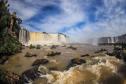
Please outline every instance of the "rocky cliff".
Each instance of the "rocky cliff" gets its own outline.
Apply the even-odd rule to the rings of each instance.
[[[99,38],[98,43],[99,44],[104,44],[109,43],[107,44],[112,43],[126,43],[126,34],[123,34],[123,35],[112,37],[105,37]]]

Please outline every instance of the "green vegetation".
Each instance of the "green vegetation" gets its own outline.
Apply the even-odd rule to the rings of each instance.
[[[36,48],[37,49],[41,49],[41,45],[37,45]]]
[[[21,20],[21,19],[16,17],[16,13],[14,12],[12,15],[9,11],[9,5],[7,1],[8,0],[4,1],[6,0],[0,0],[0,55],[8,55],[17,53],[20,49],[21,51],[21,44],[18,40],[18,36],[20,28]]]
[[[34,48],[38,49],[41,49],[41,45],[35,45],[37,46],[30,44],[29,48],[32,49],[36,49]]]
[[[3,83],[5,83],[6,79],[6,75],[7,75],[6,71],[2,69],[0,69],[0,81]]]
[[[35,47],[34,45],[30,44],[29,48],[32,49],[36,48]]]

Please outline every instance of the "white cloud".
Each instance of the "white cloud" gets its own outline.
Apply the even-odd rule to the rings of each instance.
[[[29,19],[35,15],[36,15],[39,10],[39,9],[33,6],[33,7],[30,5],[28,5],[19,0],[10,1],[10,0],[9,1],[10,5],[11,3],[10,7],[11,11],[16,11],[17,15],[23,20],[25,20]]]
[[[43,7],[51,4],[60,6],[61,10],[62,8],[62,13],[54,16],[48,16],[47,18],[43,19],[41,19],[41,22],[37,23],[38,22],[33,22],[31,21],[24,25],[28,27],[28,29],[32,29],[32,31],[38,31],[34,28],[32,27],[27,24],[32,24],[37,28],[39,28],[39,31],[54,32],[52,33],[58,32],[64,28],[69,28],[68,31],[65,32],[65,34],[69,35],[73,42],[88,42],[88,39],[96,38],[104,36],[114,36],[126,33],[126,8],[125,10],[121,7],[124,5],[126,5],[126,1],[124,0],[103,0],[103,4],[102,7],[96,7],[97,9],[96,13],[95,11],[96,18],[99,21],[91,23],[90,22],[88,19],[88,10],[85,10],[89,7],[92,6],[92,0],[36,0],[38,1],[30,0],[25,0],[25,3],[22,2],[18,0],[13,1],[15,2],[10,1],[10,3],[13,7],[12,8],[17,11],[19,16],[20,16],[25,20],[29,19],[34,16],[38,13],[40,7]],[[79,22],[81,22],[83,21],[87,23],[80,28],[76,27],[73,26],[74,25]],[[106,19],[102,19],[99,15],[101,15],[102,14],[105,18]],[[56,1],[60,1],[60,3],[54,2]],[[72,25],[73,27],[72,29],[71,27]]]
[[[41,29],[47,32],[57,32],[61,29],[65,27],[69,28],[70,26],[76,24],[77,22],[81,22],[81,21],[85,20],[85,15],[81,9],[80,10],[79,4],[76,3],[75,0],[62,0],[61,3],[61,7],[63,11],[63,13],[59,15],[55,16],[53,16],[46,18],[46,21],[45,19],[41,25],[39,25],[39,28],[43,28]]]
[[[33,0],[9,0],[10,7],[11,11],[16,11],[18,16],[21,18],[23,19],[21,20],[27,20],[33,17],[39,12],[40,12],[40,8],[41,8],[47,5],[54,4],[52,5],[57,5],[57,3],[53,1],[47,0],[35,0],[37,1]]]
[[[123,6],[121,5],[117,5],[120,3],[124,3],[123,1],[125,0],[104,0],[104,7],[99,8],[101,7],[99,7],[96,13],[96,15],[98,15],[102,13],[106,16],[106,19],[102,19],[97,22],[87,24],[82,27],[82,29],[75,28],[79,30],[74,30],[72,29],[66,32],[66,34],[68,34],[72,39],[72,41],[77,42],[89,42],[88,39],[98,38],[104,36],[115,36],[119,35],[124,34],[126,33],[126,17],[125,10],[121,8]]]

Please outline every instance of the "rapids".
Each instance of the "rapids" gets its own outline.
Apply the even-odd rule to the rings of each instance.
[[[102,57],[104,56],[93,57],[89,59],[91,60],[89,61],[85,64],[80,65],[73,67],[72,67],[68,70],[62,71],[64,72],[58,71],[50,71],[52,72],[42,76],[41,77],[47,78],[48,82],[48,84],[125,84],[124,81],[125,79],[120,76],[118,72],[117,74],[118,68],[119,66],[123,64],[123,62],[119,60],[114,57],[111,57],[106,55],[106,56]]]

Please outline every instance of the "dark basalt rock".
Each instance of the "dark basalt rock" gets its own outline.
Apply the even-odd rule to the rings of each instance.
[[[110,56],[114,56],[116,54],[107,52],[106,54]]]
[[[108,77],[102,80],[101,80],[99,84],[124,84],[123,81],[123,79],[119,76],[117,74],[113,74]]]
[[[69,68],[77,65],[80,65],[87,62],[83,59],[78,58],[74,58],[73,60],[72,58],[68,66],[67,65],[68,70]]]
[[[58,55],[62,54],[60,53],[62,52],[55,52],[53,51],[49,53],[46,55],[51,57],[52,55],[52,57]]]
[[[126,64],[124,64],[120,66],[119,67],[117,71],[118,74],[120,74],[120,76],[123,76],[121,77],[126,78]]]
[[[37,45],[36,48],[37,49],[41,49],[41,45]]]
[[[77,48],[72,46],[68,46],[70,47],[66,47],[73,50],[77,50]]]
[[[21,79],[20,79],[23,83],[24,84],[28,83],[33,82],[37,79],[39,79],[41,75],[45,75],[50,72],[49,71],[45,66],[34,66],[34,67],[23,72],[21,76]]]
[[[82,59],[76,58],[75,58],[71,60],[71,63],[81,65],[79,64],[86,63],[86,61]]]
[[[25,57],[36,57],[37,55],[38,54],[34,54],[27,52],[25,55]]]
[[[34,61],[32,65],[33,66],[37,66],[49,63],[50,62],[46,59],[38,59]]]
[[[110,56],[114,56],[119,59],[124,60],[122,61],[126,62],[126,52],[124,51],[125,50],[117,47],[115,47],[112,53],[107,53],[109,52],[105,53]]]
[[[23,84],[21,80],[20,82],[20,76],[12,72],[7,71],[3,69],[0,69],[0,84]]]
[[[4,64],[9,58],[8,56],[4,56],[0,58],[0,64]]]
[[[81,55],[81,57],[86,57],[91,55],[88,54],[83,54],[85,55]]]
[[[49,48],[54,49],[55,49],[59,46],[57,45],[53,45]]]
[[[107,53],[107,50],[102,48],[102,49],[95,51],[95,53],[105,52],[106,51]]]
[[[38,78],[39,78],[40,74],[39,70],[38,72],[38,67],[33,67],[35,68],[32,68],[28,70],[26,70],[26,71],[22,73],[21,77],[21,81],[23,81],[23,83],[30,83],[28,82],[33,81]]]
[[[58,68],[56,67],[49,67],[49,70],[58,70]]]

